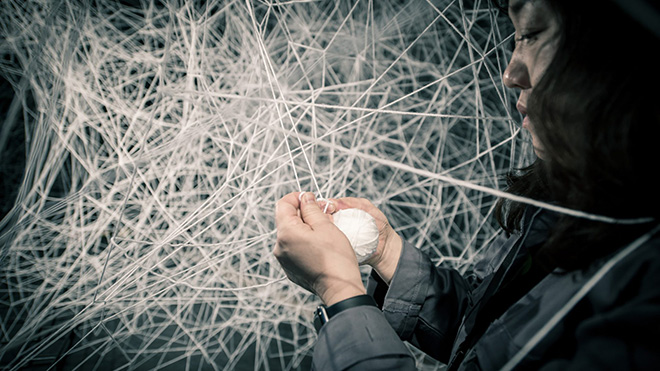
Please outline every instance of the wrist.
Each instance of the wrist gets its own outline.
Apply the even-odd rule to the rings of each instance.
[[[360,306],[372,306],[378,309],[378,305],[372,296],[366,295],[360,295],[349,298],[336,303],[330,306],[321,305],[316,308],[314,319],[314,326],[317,332],[318,333],[323,325],[336,315],[345,310]]]
[[[322,301],[326,306],[330,306],[344,300],[357,296],[364,295],[366,294],[366,290],[362,284],[358,285],[350,285],[341,287],[335,290],[327,290],[323,295],[319,295]]]
[[[379,259],[371,265],[372,267],[384,281],[388,284],[390,283],[396,270],[401,253],[403,244],[401,237],[397,233],[393,232],[391,236],[388,240]]]

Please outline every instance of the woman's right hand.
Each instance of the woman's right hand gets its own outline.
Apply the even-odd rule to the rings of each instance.
[[[333,212],[344,209],[355,208],[363,210],[372,216],[376,221],[379,232],[379,240],[377,250],[365,263],[373,267],[382,279],[389,284],[393,276],[397,266],[401,252],[402,246],[402,240],[389,223],[385,215],[367,199],[361,198],[346,197],[337,199],[330,199],[335,206]]]

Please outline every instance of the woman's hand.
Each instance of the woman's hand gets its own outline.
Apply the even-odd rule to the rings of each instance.
[[[377,249],[373,256],[368,259],[365,263],[373,267],[382,279],[389,284],[395,272],[401,253],[402,245],[402,241],[400,237],[391,226],[383,213],[369,201],[363,198],[357,198],[345,197],[347,198],[333,199],[329,200],[334,204],[334,209],[332,212],[343,209],[352,208],[360,209],[371,215],[376,221],[379,232],[379,240]]]
[[[273,252],[290,280],[317,295],[328,306],[345,299],[366,293],[361,277],[356,256],[347,238],[333,223],[329,215],[324,213],[312,194],[306,191],[299,200],[300,192],[296,192],[286,195],[276,203],[277,243]]]

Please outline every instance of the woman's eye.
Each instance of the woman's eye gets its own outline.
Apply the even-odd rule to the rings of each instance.
[[[543,30],[540,30],[536,31],[528,32],[516,37],[515,35],[510,39],[509,50],[514,51],[517,45],[522,42],[534,41],[542,31]]]
[[[529,32],[521,35],[517,38],[515,39],[516,43],[524,41],[532,40],[536,38],[540,33],[542,31],[532,31],[534,32]]]

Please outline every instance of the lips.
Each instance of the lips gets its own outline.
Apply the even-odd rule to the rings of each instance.
[[[530,122],[529,117],[525,115],[522,123],[522,127],[529,130],[530,126]]]
[[[525,128],[529,128],[529,124],[530,124],[527,114],[526,106],[520,101],[518,101],[516,105],[517,110],[522,114],[524,118],[523,117],[522,127]]]

